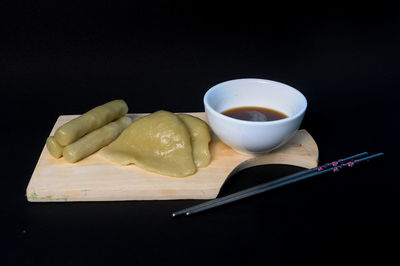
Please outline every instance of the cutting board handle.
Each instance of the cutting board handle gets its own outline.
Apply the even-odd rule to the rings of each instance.
[[[271,152],[267,154],[261,156],[253,157],[238,164],[229,174],[223,183],[225,184],[229,178],[238,172],[245,169],[252,167],[261,165],[280,164],[297,166],[309,169],[316,167],[318,164],[319,151],[316,143],[312,137],[306,130],[302,129],[297,131],[293,138],[289,140],[286,144]]]

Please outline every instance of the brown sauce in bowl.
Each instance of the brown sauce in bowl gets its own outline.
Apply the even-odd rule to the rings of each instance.
[[[283,113],[273,109],[261,107],[249,106],[245,106],[247,107],[241,107],[229,109],[221,113],[232,118],[248,121],[254,121],[258,122],[273,121],[283,119],[288,117],[287,115]]]

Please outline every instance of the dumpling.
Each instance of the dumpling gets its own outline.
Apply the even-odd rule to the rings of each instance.
[[[115,141],[101,150],[100,154],[112,161],[125,165],[134,163],[138,166],[153,172],[165,175],[174,176],[178,177],[191,175],[195,173],[197,169],[193,159],[191,140],[189,131],[180,118],[174,114],[166,111],[158,111],[149,115],[143,117],[135,121],[126,129],[121,134]]]
[[[206,122],[196,117],[186,114],[179,114],[178,116],[182,119],[188,128],[190,133],[193,152],[193,157],[196,167],[204,167],[208,165],[211,160],[211,156],[209,148],[209,143],[211,140],[210,131],[209,127]]]

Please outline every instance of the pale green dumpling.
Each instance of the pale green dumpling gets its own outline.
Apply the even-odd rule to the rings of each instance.
[[[165,175],[174,176],[187,176],[196,173],[196,166],[193,159],[190,133],[185,125],[179,117],[172,113],[165,111],[158,111],[134,121],[128,128],[124,130],[118,138],[108,146],[101,150],[100,154],[112,161],[125,165],[134,163],[138,166],[153,172]]]
[[[211,156],[209,148],[209,144],[211,140],[210,129],[206,122],[196,117],[186,114],[179,114],[178,116],[182,119],[188,128],[190,133],[193,152],[193,158],[195,163],[197,167],[204,167],[208,165],[211,160]]]

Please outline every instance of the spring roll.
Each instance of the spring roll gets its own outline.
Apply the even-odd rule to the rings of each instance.
[[[95,130],[88,134],[84,136],[75,142],[67,146],[63,150],[63,156],[68,162],[73,163],[78,161],[90,155],[104,147],[109,144],[113,141],[119,136],[121,132],[131,124],[132,120],[128,117],[121,117],[117,121],[108,123],[108,124],[100,128]]]
[[[107,124],[110,122],[123,116],[128,112],[128,107],[125,101],[121,100],[115,100],[109,102],[105,104],[94,108],[82,115],[70,121],[58,128],[54,136],[57,142],[62,146],[66,146],[76,141],[80,138],[86,134]]]
[[[55,136],[49,136],[46,141],[46,146],[49,152],[53,157],[58,159],[58,158],[62,157],[62,155],[64,147],[59,144],[54,137]]]

